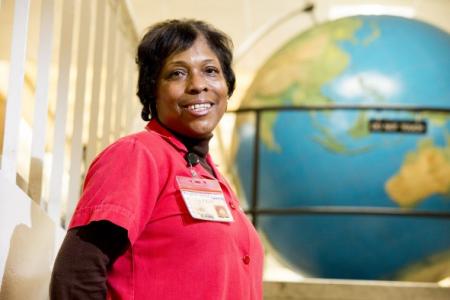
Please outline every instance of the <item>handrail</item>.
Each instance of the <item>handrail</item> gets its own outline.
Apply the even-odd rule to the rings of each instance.
[[[134,122],[134,113],[139,106],[135,93],[136,74],[134,56],[139,37],[131,15],[128,0],[68,1],[41,0],[36,2],[15,0],[15,8],[11,5],[0,7],[6,13],[14,16],[12,35],[8,94],[5,115],[6,124],[4,134],[1,169],[10,181],[26,192],[58,224],[68,222],[80,193],[80,184],[90,162],[100,149],[100,140],[107,143],[129,132]],[[37,70],[35,78],[34,58],[27,60],[27,55],[34,57],[37,52]],[[38,24],[38,30],[26,33],[30,24]],[[125,97],[135,104],[124,107],[121,103]],[[31,40],[37,40],[39,46],[36,50]],[[32,84],[24,85],[24,78],[28,78]],[[27,91],[21,97],[22,90]]]
[[[313,105],[300,105],[290,106],[276,105],[248,107],[243,107],[236,110],[231,110],[226,113],[236,113],[236,114],[252,112],[279,111],[290,111],[313,110],[370,110],[381,111],[388,110],[395,111],[418,112],[439,112],[450,113],[450,108],[446,107],[415,106],[411,105],[391,104],[382,104],[384,105],[376,104],[345,104],[329,103],[331,104]]]
[[[263,215],[337,215],[335,214],[344,215],[360,215],[383,216],[421,217],[440,218],[446,218],[450,219],[450,212],[443,211],[425,210],[412,210],[399,208],[381,207],[374,207],[342,206],[306,206],[304,207],[271,208],[259,208],[255,210],[251,209],[245,210],[245,213],[252,215],[254,214]]]

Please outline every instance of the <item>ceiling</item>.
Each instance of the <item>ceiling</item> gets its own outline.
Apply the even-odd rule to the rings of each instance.
[[[401,9],[409,8],[414,11],[415,16],[422,18],[447,28],[450,24],[450,1],[446,0],[319,0],[231,0],[224,1],[213,0],[126,0],[129,4],[138,33],[144,32],[145,28],[155,22],[169,18],[196,18],[208,21],[225,31],[235,40],[236,44],[240,44],[254,32],[270,20],[302,7],[308,3],[314,4],[315,8],[314,13],[320,23],[330,18],[330,13],[344,7],[350,8],[347,14],[357,14],[361,7],[370,5],[372,13],[380,13],[384,7],[386,13],[395,13],[396,9],[401,15]]]

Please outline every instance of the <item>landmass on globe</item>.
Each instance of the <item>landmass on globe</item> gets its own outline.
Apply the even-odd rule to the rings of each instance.
[[[363,153],[371,150],[375,147],[372,145],[368,145],[357,147],[350,147],[344,143],[341,139],[337,137],[329,127],[325,125],[320,122],[319,118],[315,112],[310,112],[311,121],[318,134],[312,135],[312,140],[316,142],[326,149],[330,151],[338,154],[349,155],[353,155]],[[359,112],[357,118],[349,128],[345,132],[350,138],[355,139],[359,139],[369,135],[368,120],[366,112]]]
[[[241,106],[294,105],[318,105],[330,104],[335,101],[322,93],[322,86],[337,77],[346,70],[351,60],[350,55],[339,46],[339,42],[346,41],[364,46],[368,45],[380,36],[380,31],[375,22],[370,24],[371,33],[359,40],[355,33],[364,25],[360,18],[346,18],[337,21],[333,24],[324,24],[315,30],[306,32],[298,38],[294,39],[277,52],[262,68],[259,74],[264,74],[254,79],[254,84],[250,87]],[[271,151],[278,152],[282,151],[273,134],[273,127],[277,117],[277,112],[268,112],[263,115],[264,120],[261,124],[261,140]],[[316,139],[316,141],[327,147],[343,154],[347,150],[331,135],[326,134]],[[366,93],[371,95],[378,100],[382,98],[377,91],[369,86],[365,87],[363,78],[359,79],[359,84],[366,89]],[[357,127],[361,124],[361,116],[350,133],[355,135],[366,131]]]
[[[431,139],[424,139],[419,143],[417,151],[413,151],[407,154],[402,166],[397,173],[387,180],[385,187],[386,191],[391,199],[397,203],[401,207],[410,208],[415,206],[425,199],[435,194],[440,194],[450,196],[450,137],[447,133],[447,147],[436,147]]]

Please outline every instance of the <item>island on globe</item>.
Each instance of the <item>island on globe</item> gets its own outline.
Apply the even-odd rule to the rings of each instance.
[[[320,24],[294,37],[268,59],[256,75],[242,103],[240,108],[282,107],[304,107],[300,110],[273,110],[261,112],[257,190],[259,209],[318,208],[328,213],[279,215],[267,213],[258,215],[258,228],[273,251],[286,263],[306,276],[332,278],[436,281],[450,275],[450,34],[422,21],[392,16],[354,16]],[[238,114],[234,150],[236,183],[249,208],[252,197],[253,152],[255,140],[255,112]],[[333,213],[333,208],[348,209],[353,213]],[[424,108],[415,111],[408,108]]]

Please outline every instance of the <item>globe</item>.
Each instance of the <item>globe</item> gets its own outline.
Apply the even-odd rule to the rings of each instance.
[[[257,180],[258,209],[267,211],[258,215],[258,227],[269,247],[286,263],[306,276],[332,278],[432,281],[450,276],[450,113],[450,35],[438,28],[418,20],[392,16],[355,16],[323,23],[292,38],[270,57],[257,73],[242,102],[241,108],[258,108],[275,106],[304,108],[264,111],[260,113],[258,178],[253,178],[255,131],[255,112],[241,113],[237,115],[234,162],[238,188],[250,208],[253,180]],[[280,215],[269,211],[303,207],[303,213]]]

